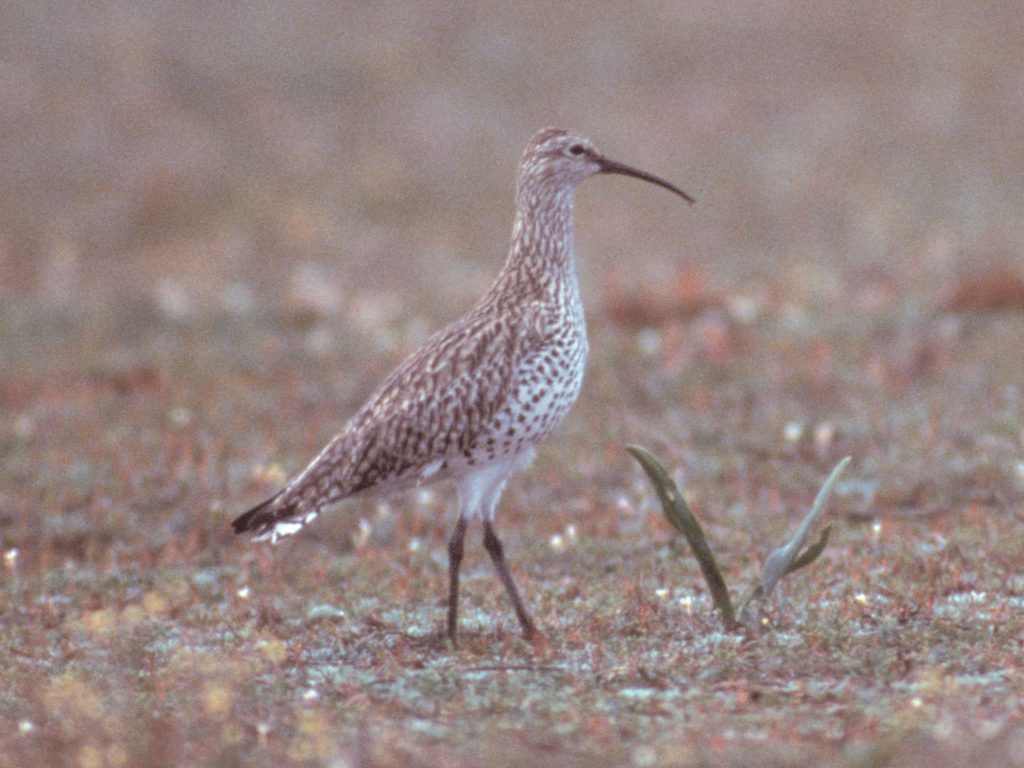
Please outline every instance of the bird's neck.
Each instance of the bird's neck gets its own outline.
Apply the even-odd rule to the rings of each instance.
[[[573,232],[573,188],[568,186],[534,188],[522,187],[516,193],[516,211],[509,257],[498,279],[498,284],[511,288],[521,295],[532,294],[538,299],[560,300],[566,291],[578,293]]]

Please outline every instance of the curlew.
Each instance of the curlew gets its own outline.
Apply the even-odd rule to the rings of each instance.
[[[531,459],[535,446],[556,428],[579,395],[589,345],[576,270],[573,230],[573,193],[578,184],[594,174],[620,174],[651,182],[693,202],[684,191],[656,176],[606,158],[587,138],[566,129],[548,128],[537,132],[528,144],[517,171],[514,221],[509,255],[496,280],[474,309],[436,333],[392,372],[326,447],[275,495],[233,521],[235,533],[251,532],[257,540],[277,541],[298,531],[334,503],[370,490],[388,491],[449,479],[458,487],[458,517],[448,543],[449,579],[447,633],[453,645],[457,642],[459,575],[468,520],[478,514],[483,520],[483,543],[508,594],[525,637],[532,641],[538,633],[514,582],[494,526],[495,509],[509,476]]]

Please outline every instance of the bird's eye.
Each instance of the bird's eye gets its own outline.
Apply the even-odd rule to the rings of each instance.
[[[569,153],[575,156],[578,156],[584,153],[585,149],[582,144],[577,143],[569,147]]]

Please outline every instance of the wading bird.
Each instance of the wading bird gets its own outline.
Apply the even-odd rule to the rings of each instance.
[[[456,644],[460,570],[467,522],[477,514],[483,519],[483,543],[512,602],[524,636],[531,641],[538,633],[515,585],[494,526],[495,509],[510,474],[530,460],[535,446],[556,428],[579,395],[589,345],[576,270],[573,230],[573,194],[578,183],[596,174],[621,174],[657,184],[692,203],[691,197],[668,181],[604,157],[588,139],[567,129],[549,128],[539,131],[528,144],[517,171],[514,221],[509,256],[497,279],[473,310],[436,333],[393,371],[325,448],[277,494],[233,521],[235,533],[251,532],[259,540],[277,541],[309,524],[328,506],[359,493],[400,489],[450,478],[458,488],[459,515],[448,543],[449,569],[448,637]]]

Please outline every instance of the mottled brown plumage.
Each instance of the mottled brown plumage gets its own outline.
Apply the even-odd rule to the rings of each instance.
[[[509,475],[532,456],[533,447],[557,427],[580,392],[588,346],[584,316],[578,285],[572,231],[574,186],[595,173],[619,173],[656,183],[693,202],[683,191],[658,178],[603,157],[586,138],[564,129],[548,128],[537,133],[527,147],[517,172],[516,209],[510,254],[494,285],[472,311],[435,334],[392,373],[320,454],[276,495],[233,521],[234,530],[275,542],[313,520],[327,506],[363,491],[398,489],[451,478],[459,488],[460,514],[449,544],[450,566],[448,633],[454,643],[456,636],[459,568],[467,519],[478,514],[483,517],[484,543],[511,598],[525,635],[531,638],[536,630],[517,592],[493,526],[495,507]]]

